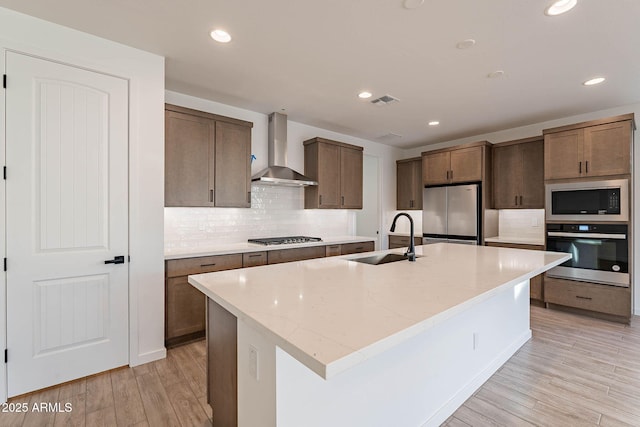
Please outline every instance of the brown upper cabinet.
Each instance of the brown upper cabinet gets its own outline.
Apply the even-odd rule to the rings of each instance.
[[[628,114],[619,116],[550,129],[544,130],[544,148],[545,180],[549,180],[624,175],[630,174],[631,168],[631,133],[634,126],[634,114]]]
[[[305,208],[340,209],[362,209],[363,185],[363,148],[360,147],[317,137],[304,142],[304,151],[305,175],[317,181],[319,185],[305,187]]]
[[[397,161],[397,210],[422,210],[422,157],[408,159],[400,160]]]
[[[473,143],[457,148],[438,150],[422,153],[422,163],[423,185],[435,185],[468,182],[481,181],[483,176],[483,145],[469,146]]]
[[[493,145],[493,193],[494,199],[493,208],[498,209],[518,208],[533,209],[544,209],[544,142],[541,136]]]
[[[250,207],[251,175],[250,163],[251,149],[251,133],[252,123],[177,106],[165,104],[165,207]]]

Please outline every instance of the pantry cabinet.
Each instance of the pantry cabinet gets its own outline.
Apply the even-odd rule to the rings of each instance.
[[[250,207],[251,182],[250,177],[251,133],[252,123],[167,104],[165,108],[165,207]]]
[[[352,145],[317,137],[304,142],[304,149],[305,175],[317,181],[319,185],[305,187],[305,208],[336,209],[362,209],[363,185],[363,147]]]
[[[529,209],[544,209],[544,145],[542,137],[535,137],[498,144],[493,146],[493,192],[494,200],[493,205],[494,209],[520,208]]]
[[[634,126],[633,119],[633,113],[606,119],[580,123],[573,125],[544,130],[544,148],[545,180],[551,180],[626,175],[631,173],[631,137]]]
[[[397,169],[396,191],[397,201],[396,210],[422,210],[422,194],[423,190],[422,179],[422,157],[400,160],[396,161]]]

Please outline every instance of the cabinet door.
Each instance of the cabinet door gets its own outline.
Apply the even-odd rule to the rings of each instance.
[[[318,208],[341,208],[341,198],[340,175],[341,170],[340,155],[340,147],[336,145],[323,143],[318,143]]]
[[[581,170],[584,171],[582,163],[583,153],[583,144],[584,134],[583,129],[577,129],[568,131],[549,134],[545,135],[544,140],[544,176],[545,180],[572,178],[576,178],[581,176]]]
[[[397,188],[396,195],[397,199],[396,208],[398,210],[404,210],[413,209],[412,203],[411,203],[413,195],[413,180],[414,168],[411,162],[397,162]]]
[[[432,185],[445,184],[449,182],[448,175],[449,177],[450,163],[450,152],[440,152],[442,153],[427,154],[422,157],[422,163],[423,185]]]
[[[519,196],[521,194],[522,174],[523,170],[521,149],[519,144],[513,145],[493,147],[493,186],[494,208],[497,209],[514,208],[518,206]]]
[[[225,122],[217,121],[215,125],[215,184],[214,198],[216,207],[250,207],[251,203],[250,191],[251,181],[250,177],[251,135],[251,129],[245,126]]]
[[[625,121],[595,126],[584,129],[584,158],[583,171],[586,176],[601,176],[625,174],[630,174],[630,160],[631,124],[629,121]]]
[[[337,256],[341,255],[341,245],[339,244],[335,244],[333,245],[327,245],[325,248],[325,255],[326,257]]]
[[[170,111],[165,111],[165,206],[171,207],[184,206],[194,207],[205,206],[214,206],[212,195],[214,187],[214,179],[213,168],[214,162],[212,122],[208,119]]]
[[[340,207],[350,209],[362,209],[363,187],[363,152],[360,150],[352,149],[344,147],[340,147],[340,182],[341,194]]]
[[[545,201],[544,188],[544,142],[543,144],[543,140],[520,144],[522,163],[522,188],[520,194],[523,198],[519,202],[518,208],[535,209],[543,209]]]
[[[188,275],[166,279],[166,320],[165,339],[168,340],[177,337],[205,331],[205,310],[206,298],[204,294],[189,284],[187,280]]]
[[[473,148],[468,148],[451,151],[450,156],[450,181],[453,183],[477,181],[482,181],[482,147],[471,147]]]
[[[411,185],[413,194],[412,199],[413,201],[411,209],[418,210],[422,210],[423,183],[422,182],[422,161],[423,160],[419,159],[412,162],[412,183]]]
[[[242,256],[242,267],[251,267],[265,265],[267,264],[267,251],[260,251],[262,252],[244,253]]]

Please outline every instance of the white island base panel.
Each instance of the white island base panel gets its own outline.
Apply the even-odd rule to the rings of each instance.
[[[529,321],[529,280],[504,288],[488,299],[463,311],[402,343],[355,366],[327,380],[321,377],[271,342],[241,319],[237,322],[238,342],[238,426],[259,426],[297,427],[356,426],[438,426],[444,421],[520,348],[531,336]]]

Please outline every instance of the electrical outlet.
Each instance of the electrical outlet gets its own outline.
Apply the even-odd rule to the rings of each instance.
[[[258,351],[254,346],[250,345],[249,348],[249,370],[250,376],[254,378],[256,380],[258,380]]]

